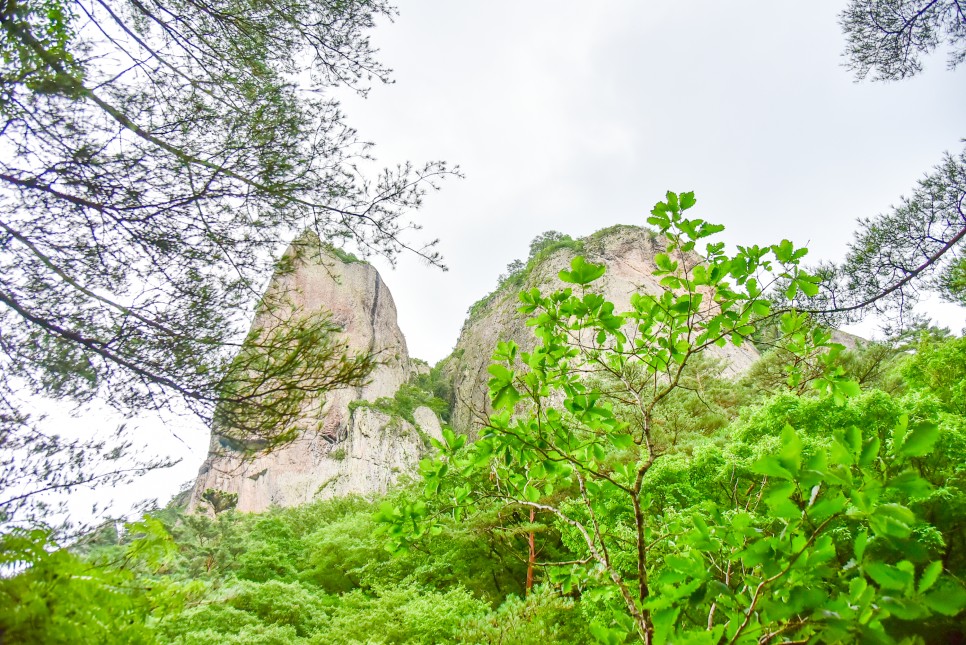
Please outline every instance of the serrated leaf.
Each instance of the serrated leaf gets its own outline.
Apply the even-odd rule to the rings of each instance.
[[[966,606],[966,591],[958,584],[950,582],[941,586],[942,587],[926,595],[923,600],[930,609],[946,616],[955,616],[961,612]]]
[[[859,563],[862,561],[866,547],[868,543],[868,533],[863,529],[856,537],[854,541],[854,551],[856,559]]]
[[[524,489],[523,493],[526,500],[532,503],[536,503],[540,498],[540,491],[534,486],[527,484]]]
[[[843,435],[845,445],[854,456],[858,457],[862,447],[862,442],[861,431],[855,426],[851,426],[846,429]]]
[[[634,442],[632,437],[627,434],[611,434],[607,436],[609,440],[615,448],[622,449],[630,448]]]
[[[907,457],[913,457],[924,456],[930,454],[939,435],[939,429],[937,424],[929,422],[917,424],[905,437],[905,439],[897,451],[899,455]]]
[[[777,457],[773,456],[765,456],[752,465],[752,470],[756,473],[787,480],[792,480],[794,477],[791,472],[782,466]]]
[[[943,569],[943,562],[938,560],[932,562],[925,567],[921,576],[918,588],[918,593],[922,594],[929,590],[935,583],[941,574]]]
[[[772,250],[779,261],[783,263],[787,263],[791,260],[794,249],[792,242],[786,239],[781,241],[781,243],[772,246]]]
[[[491,398],[494,409],[512,409],[521,397],[518,391],[512,385],[508,384],[500,388],[491,391]]]
[[[817,284],[801,276],[797,283],[799,288],[805,296],[810,298],[814,297],[818,294],[819,288]]]
[[[912,533],[911,525],[915,523],[915,516],[913,512],[902,505],[889,503],[880,505],[874,509],[870,518],[870,525],[876,533],[893,537],[906,538]]]
[[[783,466],[792,472],[797,473],[801,464],[802,442],[794,428],[790,425],[786,424],[781,435],[781,443],[780,456]]]
[[[851,398],[861,395],[861,387],[856,381],[850,380],[835,381],[835,387],[843,396]]]
[[[796,483],[786,481],[784,482],[776,482],[769,485],[764,495],[764,500],[768,503],[777,503],[783,500],[787,500],[797,489]]]
[[[662,272],[669,273],[675,271],[678,265],[678,263],[671,260],[669,255],[666,253],[659,253],[655,255],[654,260],[656,267]]]
[[[900,591],[905,589],[912,584],[912,574],[897,567],[879,562],[871,562],[864,566],[865,571],[882,589],[896,590]]]
[[[881,443],[878,437],[873,437],[864,444],[859,459],[859,466],[868,466],[872,464],[878,455],[880,449]]]
[[[932,484],[912,471],[908,471],[890,479],[886,485],[887,487],[894,488],[901,491],[910,497],[921,497],[932,490]]]
[[[853,603],[857,602],[859,598],[865,591],[868,585],[865,579],[861,577],[856,577],[849,581],[849,596]]]
[[[840,493],[833,497],[820,500],[807,511],[809,517],[816,521],[822,521],[828,517],[841,512],[848,506],[848,500]]]
[[[583,285],[591,283],[604,275],[606,268],[603,264],[599,265],[587,262],[583,256],[576,256],[571,262],[571,271],[567,271],[563,270],[558,273],[559,277],[563,282]]]

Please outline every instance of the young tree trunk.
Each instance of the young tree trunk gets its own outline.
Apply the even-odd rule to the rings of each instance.
[[[526,581],[526,593],[528,596],[533,585],[533,579],[534,567],[536,559],[535,542],[535,534],[533,530],[530,530],[528,537],[528,557]],[[530,512],[530,519],[531,525],[535,520],[535,509],[531,507]]]

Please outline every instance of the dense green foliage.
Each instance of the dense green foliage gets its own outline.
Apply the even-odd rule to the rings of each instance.
[[[354,643],[369,642],[584,643],[950,642],[966,634],[966,340],[926,333],[911,347],[868,345],[849,352],[796,306],[817,296],[819,280],[800,266],[805,252],[787,241],[726,254],[723,245],[704,242],[721,227],[684,217],[695,196],[669,194],[648,219],[670,242],[657,259],[664,292],[636,295],[624,313],[593,290],[606,268],[579,257],[608,230],[581,241],[551,230],[532,241],[528,259],[511,263],[494,293],[470,307],[471,319],[501,294],[525,288],[534,269],[562,248],[579,254],[560,278],[574,287],[548,294],[530,288],[520,298],[541,345],[530,354],[501,342],[490,370],[494,413],[487,433],[473,446],[447,428],[437,457],[423,462],[424,488],[400,488],[382,500],[343,499],[253,515],[235,513],[237,497],[209,488],[203,496],[214,517],[164,509],[120,530],[110,525],[66,550],[48,529],[5,526],[0,535],[0,641],[31,643]],[[361,381],[367,369],[339,373],[335,328],[326,316],[256,333],[239,353],[234,342],[273,248],[308,224],[322,240],[352,239],[391,258],[406,247],[407,216],[446,165],[401,166],[370,181],[357,172],[356,160],[369,154],[329,95],[339,85],[365,93],[368,80],[388,78],[366,36],[375,19],[395,12],[385,2],[99,2],[83,6],[59,0],[0,2],[0,139],[19,154],[1,162],[4,356],[0,379],[0,437],[11,454],[0,463],[0,489],[29,478],[40,491],[91,480],[89,455],[116,450],[37,434],[17,397],[20,390],[82,402],[100,398],[126,411],[181,402],[260,442],[290,439],[304,393]],[[966,153],[948,154],[895,209],[862,223],[843,267],[829,271],[815,314],[843,315],[875,309],[906,312],[923,286],[965,303]],[[842,15],[848,65],[860,76],[892,81],[919,73],[922,56],[946,44],[952,69],[966,58],[961,3],[938,0],[852,0]],[[404,385],[394,397],[361,404],[411,422],[420,404],[448,419],[454,393],[439,366]],[[752,340],[770,351],[739,381],[726,379],[711,349]],[[0,498],[0,524],[22,511],[30,492]],[[312,93],[291,83],[308,61]],[[360,261],[337,246],[321,242],[341,262]],[[440,258],[425,247],[415,251],[436,264]],[[232,450],[249,447],[225,433]]]
[[[0,629],[6,641],[31,643],[121,642],[260,643],[472,642],[477,643],[622,642],[629,636],[619,601],[586,561],[587,546],[579,532],[547,511],[528,518],[526,496],[511,504],[493,493],[453,516],[451,500],[406,487],[381,500],[341,499],[253,515],[227,510],[213,518],[167,509],[119,534],[111,524],[71,551],[54,549],[46,532],[8,532],[0,546],[3,563],[33,562],[22,574],[0,580]],[[955,613],[963,595],[953,579],[966,575],[966,420],[962,408],[964,338],[924,336],[914,353],[893,353],[883,370],[903,382],[900,392],[888,393],[873,387],[842,401],[794,386],[765,390],[769,374],[753,372],[737,382],[722,377],[715,362],[697,363],[661,411],[662,431],[675,442],[646,472],[647,514],[655,520],[651,537],[674,536],[654,552],[653,595],[677,609],[676,630],[703,625],[714,601],[716,615],[725,615],[743,596],[737,589],[727,595],[722,574],[732,565],[733,584],[754,582],[756,572],[794,559],[795,531],[815,534],[812,522],[858,492],[880,497],[874,513],[835,513],[806,552],[758,603],[760,621],[826,602],[846,603],[836,610],[846,626],[860,607],[883,603],[863,635],[837,639],[883,640],[879,627],[897,641],[911,634],[939,643],[966,629]],[[609,551],[616,572],[633,580],[632,520],[617,490],[600,487],[597,519],[604,539],[618,538]],[[538,492],[539,502],[579,514],[579,483]],[[876,345],[838,354],[843,378],[857,379]],[[599,464],[615,473],[629,464],[630,447],[608,441]],[[781,476],[798,459],[801,477],[824,477],[814,501],[811,486],[790,489]],[[814,471],[822,455],[846,462],[863,459],[877,442],[880,456],[867,464]],[[532,532],[537,546],[536,586],[526,595],[527,539]],[[457,497],[468,481],[452,468],[440,486]],[[477,449],[464,446],[450,455],[454,466]],[[385,548],[404,535],[409,547],[392,554]],[[483,490],[491,476],[484,470],[469,482]],[[409,518],[411,531],[397,533],[399,515]],[[762,468],[777,473],[764,486]],[[447,432],[447,443],[461,444],[459,437]],[[853,477],[849,487],[836,478]]]
[[[354,497],[252,515],[226,511],[212,518],[169,509],[128,528],[120,539],[111,525],[78,548],[83,557],[66,550],[42,551],[52,547],[45,534],[9,534],[0,546],[4,562],[32,559],[35,565],[16,577],[0,580],[0,636],[6,642],[40,643],[127,642],[205,643],[287,643],[452,642],[473,633],[472,642],[584,642],[590,637],[582,627],[586,620],[574,601],[545,588],[523,600],[525,543],[519,535],[501,530],[506,520],[498,513],[480,516],[472,523],[445,522],[446,537],[402,556],[391,556],[377,531],[376,504]],[[400,491],[388,499],[396,504],[414,500],[417,492]]]
[[[576,286],[545,295],[535,288],[520,294],[521,307],[540,342],[534,351],[521,354],[513,343],[499,343],[491,369],[490,389],[495,411],[482,438],[471,446],[447,431],[439,459],[423,462],[427,503],[384,508],[382,518],[395,549],[406,550],[443,531],[437,521],[441,511],[463,519],[496,507],[525,509],[548,524],[571,553],[564,563],[544,563],[546,579],[595,607],[591,631],[602,642],[768,643],[779,640],[835,642],[893,642],[907,635],[939,641],[963,629],[954,618],[966,607],[961,548],[962,500],[963,417],[949,413],[959,389],[918,377],[903,398],[862,388],[855,376],[860,371],[867,383],[888,382],[871,347],[850,355],[795,309],[776,309],[776,303],[817,294],[816,278],[799,267],[805,252],[785,241],[769,247],[738,247],[737,255],[726,256],[723,245],[705,240],[722,228],[683,214],[696,203],[693,194],[669,194],[648,219],[668,238],[668,251],[655,257],[663,292],[634,294],[629,312],[620,312],[592,287],[607,269],[577,257],[559,277]],[[786,391],[761,398],[739,388],[730,398],[703,361],[717,347],[745,342],[769,319],[780,320],[779,359]],[[925,340],[922,351],[904,367],[905,373],[939,374],[961,351],[957,341],[946,341],[934,356]],[[746,404],[728,424],[728,401]],[[748,375],[749,386],[771,374],[765,370]],[[765,297],[769,284],[782,292]],[[694,413],[699,401],[707,412]]]
[[[118,534],[112,523],[71,550],[54,549],[47,532],[13,531],[0,542],[2,563],[33,562],[22,574],[0,580],[0,631],[8,642],[335,643],[400,642],[545,643],[623,642],[627,638],[619,601],[586,564],[552,564],[586,559],[586,545],[578,531],[543,511],[530,521],[524,499],[509,505],[499,498],[481,499],[471,513],[449,514],[447,499],[422,500],[423,491],[406,487],[381,500],[341,499],[259,514],[241,514],[229,509],[212,518],[168,508]],[[700,363],[662,412],[663,429],[677,441],[646,473],[647,513],[656,520],[654,539],[664,531],[675,537],[655,553],[654,595],[679,608],[676,629],[703,625],[716,599],[715,614],[724,615],[742,594],[724,594],[722,572],[751,583],[755,571],[784,562],[795,537],[783,538],[779,528],[792,533],[859,490],[880,496],[877,514],[840,514],[827,524],[798,564],[774,584],[774,594],[759,601],[759,616],[772,618],[819,603],[845,602],[837,611],[844,621],[874,595],[888,608],[873,619],[862,639],[875,642],[879,625],[896,641],[913,634],[930,642],[945,642],[966,628],[954,615],[962,594],[953,579],[966,575],[966,420],[961,407],[964,338],[925,336],[914,353],[895,353],[885,369],[904,383],[898,394],[870,388],[839,403],[812,390],[799,394],[796,386],[770,393],[759,386],[765,376],[751,372],[738,383],[722,377],[715,363]],[[812,487],[789,490],[779,471],[801,460],[800,478],[821,454],[849,462],[878,442],[880,458],[848,469],[827,467],[819,493],[811,504]],[[634,524],[617,491],[601,489],[599,521],[604,538],[621,537]],[[409,548],[390,554],[385,544],[398,540],[393,516],[416,518]],[[566,499],[579,499],[579,487],[563,485],[538,501],[579,513]],[[634,576],[632,540],[609,551],[620,575]],[[855,378],[872,346],[838,355],[846,378]],[[616,470],[628,463],[628,447],[605,445],[601,466]],[[532,532],[537,546],[536,586],[526,595],[527,539]],[[442,487],[457,495],[465,477],[450,471]],[[886,488],[869,487],[882,473],[889,477]],[[779,473],[763,487],[761,468]],[[852,488],[834,479],[852,471]],[[474,449],[463,446],[453,463]]]
[[[451,388],[443,376],[439,365],[423,373],[416,373],[398,389],[392,398],[382,397],[372,402],[361,400],[352,401],[349,405],[350,410],[362,407],[373,409],[394,417],[399,417],[415,425],[413,414],[418,407],[424,406],[429,408],[444,422],[449,420],[452,404],[452,393]]]
[[[324,643],[465,642],[741,643],[804,642],[943,642],[965,633],[966,510],[966,339],[928,328],[895,344],[860,343],[848,351],[791,304],[816,293],[816,278],[800,266],[806,251],[784,241],[769,247],[740,247],[732,256],[711,239],[722,227],[684,216],[696,204],[693,194],[669,194],[649,218],[668,242],[655,259],[663,292],[632,296],[630,311],[620,312],[593,288],[608,269],[577,256],[559,277],[572,287],[547,294],[534,287],[519,296],[539,343],[531,354],[500,342],[491,367],[490,393],[496,410],[480,439],[472,445],[447,427],[435,458],[423,460],[421,485],[403,486],[382,499],[345,498],[259,514],[236,513],[234,497],[212,489],[204,492],[212,517],[165,508],[120,532],[110,525],[68,550],[57,547],[48,531],[14,529],[0,539],[0,565],[12,567],[0,583],[0,637],[17,642]],[[415,409],[425,404],[446,420],[453,398],[445,366],[419,366],[392,399],[354,403],[412,422]],[[740,380],[728,378],[716,350],[752,341],[767,352]],[[530,258],[538,260],[573,241],[551,233],[535,240]]]

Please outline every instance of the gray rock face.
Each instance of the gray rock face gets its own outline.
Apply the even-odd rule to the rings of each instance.
[[[291,506],[319,499],[357,493],[382,493],[403,474],[412,474],[431,437],[440,436],[439,422],[429,408],[418,409],[415,416],[419,429],[405,421],[362,407],[350,412],[349,403],[356,400],[374,401],[382,397],[392,397],[413,372],[404,337],[397,324],[396,308],[391,294],[376,269],[365,262],[345,263],[329,253],[296,253],[291,247],[285,254],[295,262],[294,270],[275,277],[268,290],[285,294],[288,307],[305,315],[327,309],[335,322],[341,326],[350,350],[374,352],[381,362],[365,386],[322,393],[303,408],[304,426],[301,436],[291,444],[247,460],[221,447],[218,436],[213,436],[212,447],[193,488],[189,508],[198,508],[202,492],[210,488],[238,494],[238,511],[261,511],[273,505]],[[257,315],[253,327],[269,324]],[[285,316],[286,312],[273,311],[273,316]]]
[[[663,240],[652,236],[646,230],[634,227],[622,227],[609,233],[592,236],[584,240],[584,249],[579,252],[565,248],[557,250],[534,269],[523,286],[498,290],[484,308],[465,323],[453,353],[446,363],[446,369],[452,380],[456,403],[451,418],[453,428],[474,438],[480,425],[491,410],[488,394],[488,367],[497,342],[513,340],[524,352],[532,351],[537,343],[531,329],[525,325],[525,317],[517,312],[519,290],[537,287],[545,294],[569,286],[559,280],[558,271],[568,268],[575,255],[584,255],[590,262],[606,264],[607,272],[594,286],[621,311],[630,310],[630,298],[633,293],[642,292],[655,294],[660,292],[659,279],[653,276],[655,255],[664,250]],[[724,347],[712,347],[708,353],[724,362],[726,375],[736,375],[744,372],[760,355],[749,342],[739,347],[729,344]]]

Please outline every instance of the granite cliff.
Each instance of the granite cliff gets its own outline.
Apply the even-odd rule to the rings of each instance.
[[[630,310],[630,296],[636,292],[658,293],[661,289],[655,275],[654,256],[665,249],[664,240],[645,229],[632,226],[614,226],[582,239],[556,243],[552,241],[525,265],[504,279],[496,290],[472,306],[452,355],[444,361],[443,370],[451,384],[453,405],[452,427],[475,438],[480,424],[491,410],[488,397],[488,368],[496,342],[512,340],[525,352],[533,351],[536,340],[523,315],[517,311],[519,291],[536,287],[547,293],[567,286],[557,277],[560,271],[568,268],[575,255],[583,255],[589,262],[606,264],[607,272],[594,286],[621,311]],[[725,375],[741,375],[760,355],[750,343],[737,347],[731,344],[710,348],[710,355],[722,361]]]
[[[290,294],[290,314],[328,310],[341,329],[350,350],[376,353],[381,361],[367,385],[320,394],[304,406],[304,427],[298,439],[282,448],[250,458],[226,448],[223,436],[214,431],[210,451],[192,491],[190,506],[198,509],[203,492],[209,488],[238,495],[237,509],[256,512],[272,505],[290,506],[336,495],[382,493],[404,474],[413,475],[432,438],[441,437],[440,412],[456,432],[475,437],[489,410],[487,368],[497,341],[514,340],[524,352],[534,349],[536,340],[523,315],[517,312],[519,290],[537,287],[546,292],[564,287],[557,274],[577,255],[607,266],[607,273],[595,286],[621,310],[628,308],[633,292],[658,292],[654,256],[665,248],[663,240],[645,229],[618,225],[577,241],[564,236],[547,240],[530,259],[502,278],[499,287],[472,307],[452,354],[429,373],[424,363],[410,359],[404,337],[397,324],[394,300],[376,268],[315,243],[313,254],[290,248],[286,253],[294,269],[276,276],[268,290]],[[738,375],[750,367],[759,354],[751,344],[727,345],[710,351],[724,366],[724,374]],[[411,396],[413,388],[441,403],[433,394],[448,399],[449,410],[419,406],[420,398]],[[252,329],[269,323],[257,315]],[[392,401],[409,401],[403,411]]]
[[[419,406],[407,418],[351,403],[391,398],[411,377],[416,367],[410,360],[404,336],[398,327],[395,305],[391,294],[375,267],[317,244],[319,240],[304,236],[287,250],[284,258],[292,264],[291,269],[276,275],[269,286],[269,293],[284,293],[286,306],[272,310],[273,319],[328,310],[334,322],[340,326],[350,351],[365,351],[376,354],[380,362],[364,386],[322,393],[306,402],[302,414],[305,426],[297,440],[273,451],[249,457],[233,449],[221,433],[213,432],[210,449],[191,493],[190,508],[198,508],[203,492],[209,488],[237,495],[237,509],[244,511],[261,511],[273,505],[292,506],[320,498],[383,492],[403,474],[412,474],[431,437],[441,437],[440,421],[431,409]],[[257,314],[252,329],[269,324],[267,315]]]

